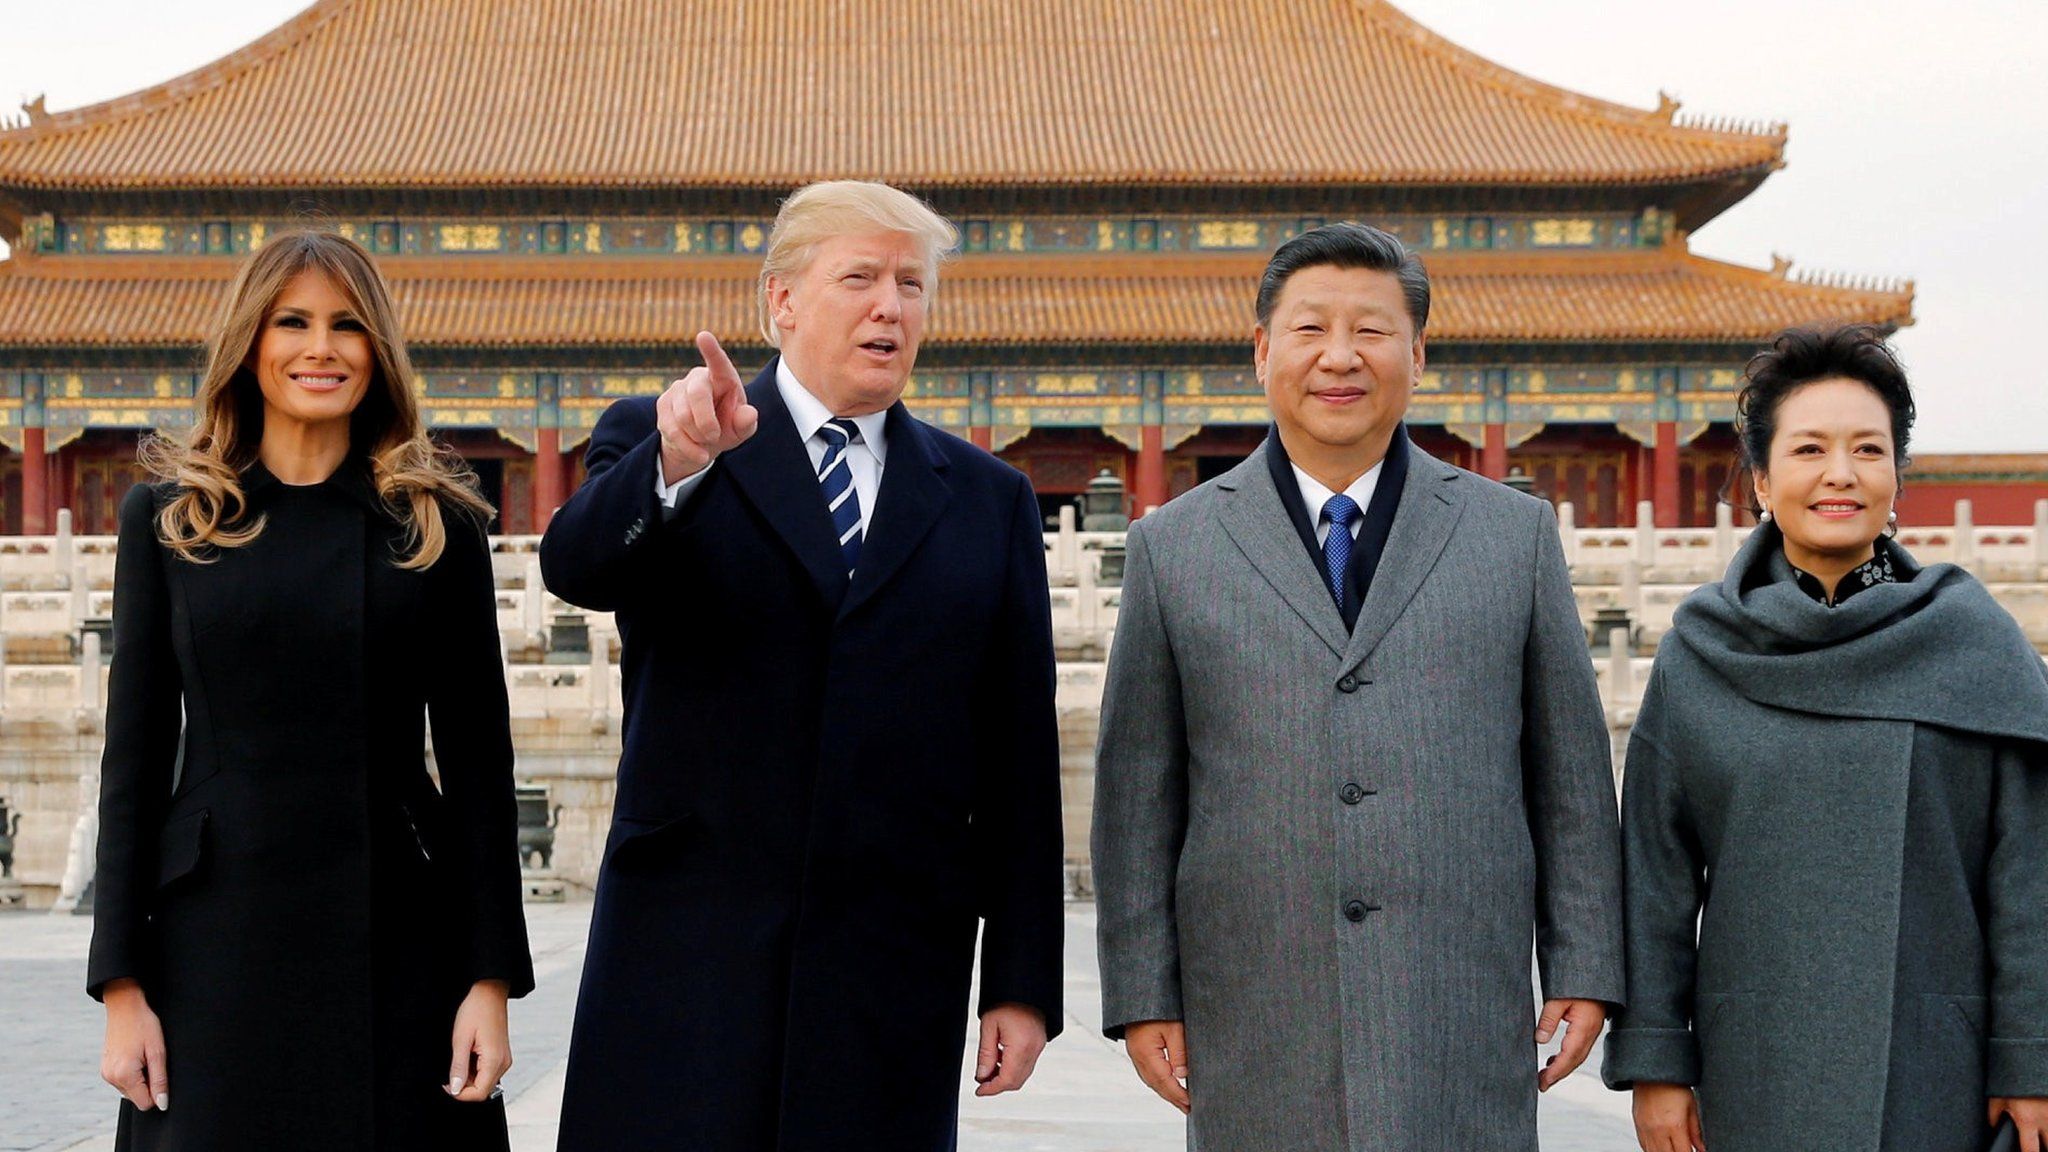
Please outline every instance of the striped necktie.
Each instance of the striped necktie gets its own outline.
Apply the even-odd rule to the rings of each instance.
[[[845,454],[849,444],[860,440],[860,430],[850,419],[834,418],[820,427],[817,434],[825,441],[826,449],[819,465],[819,481],[849,573],[856,567],[862,545],[861,510],[858,495],[853,485],[851,466]]]
[[[1350,523],[1360,514],[1360,507],[1348,496],[1340,493],[1331,497],[1323,507],[1323,515],[1331,525],[1323,545],[1325,575],[1340,613],[1349,617],[1347,600],[1349,595],[1348,568],[1354,542],[1349,529]]]

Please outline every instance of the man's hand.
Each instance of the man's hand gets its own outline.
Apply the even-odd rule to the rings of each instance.
[[[1605,1006],[1600,1001],[1576,999],[1552,999],[1544,1004],[1535,1034],[1537,1045],[1547,1044],[1553,1038],[1561,1021],[1566,1025],[1566,1033],[1559,1052],[1548,1059],[1539,1075],[1539,1091],[1546,1091],[1576,1070],[1587,1057],[1604,1024],[1606,1016]]]
[[[2043,1147],[2048,1147],[2048,1098],[2031,1097],[2027,1098],[2000,1097],[1989,1100],[1989,1121],[1995,1126],[2005,1114],[2011,1115],[2018,1131],[2020,1152],[2042,1152]]]
[[[479,1103],[488,1099],[504,1073],[512,1066],[507,1012],[508,986],[503,980],[486,980],[475,983],[457,1010],[452,1033],[450,1078],[445,1090],[455,1099],[468,1103]]]
[[[1638,1082],[1633,1089],[1633,1117],[1639,1144],[1643,1152],[1706,1152],[1699,1111],[1693,1089],[1685,1085]]]
[[[148,1004],[136,979],[123,978],[109,981],[102,992],[107,1019],[101,1077],[140,1110],[169,1109],[166,1046],[160,1021]]]
[[[1162,1098],[1186,1115],[1190,1110],[1189,1075],[1184,1023],[1164,1020],[1129,1024],[1125,1030],[1126,1052],[1142,1081]]]
[[[1046,1022],[1039,1010],[1022,1004],[1004,1003],[991,1008],[982,1017],[975,1075],[977,1096],[986,1097],[1021,1088],[1029,1077],[1048,1042]]]
[[[706,365],[694,369],[663,392],[656,402],[657,427],[661,438],[661,464],[664,483],[671,485],[708,467],[719,454],[748,440],[758,425],[758,411],[747,402],[738,370],[710,332],[697,333],[696,343]]]

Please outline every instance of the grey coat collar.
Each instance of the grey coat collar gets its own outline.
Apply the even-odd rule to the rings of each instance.
[[[1971,575],[1947,563],[1920,567],[1903,548],[1893,548],[1895,583],[1876,585],[1831,608],[1813,601],[1794,581],[1775,524],[1759,526],[1733,560],[1723,581],[1697,589],[1675,613],[1671,639],[1696,656],[1745,698],[1762,705],[1820,715],[1924,723],[1987,736],[2048,742],[2048,669],[2010,617]]]
[[[1291,608],[1351,670],[1364,662],[1398,619],[1438,560],[1463,512],[1464,493],[1459,471],[1430,456],[1410,441],[1407,475],[1381,562],[1354,628],[1347,635],[1343,620],[1324,580],[1302,547],[1261,451],[1217,479],[1220,521],[1237,548]]]

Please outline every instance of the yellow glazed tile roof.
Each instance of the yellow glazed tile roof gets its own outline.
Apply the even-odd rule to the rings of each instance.
[[[189,75],[100,105],[47,115],[0,135],[0,186],[21,189],[527,187],[785,188],[829,177],[880,178],[919,188],[1071,185],[1652,184],[1756,176],[1781,162],[1783,127],[1686,126],[1662,109],[1632,109],[1538,83],[1456,47],[1379,0],[900,0],[855,6],[832,0],[323,0],[257,42]]]

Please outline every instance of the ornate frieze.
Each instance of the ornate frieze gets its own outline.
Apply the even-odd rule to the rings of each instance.
[[[25,246],[34,251],[80,254],[241,255],[259,248],[268,236],[293,227],[332,227],[380,255],[620,255],[713,256],[763,253],[772,221],[765,218],[502,218],[336,219],[320,216],[247,220],[176,218],[54,218],[44,215],[25,222]],[[1326,222],[1326,217],[1164,215],[1147,217],[1043,216],[958,219],[963,252],[1007,253],[1269,251],[1298,233]],[[1616,212],[1597,213],[1391,214],[1371,219],[1416,251],[1493,250],[1622,249],[1659,246],[1671,224],[1669,213],[1653,209],[1638,215]]]
[[[953,369],[914,375],[904,399],[924,419],[965,436],[968,428],[1097,428],[1117,432],[1152,424],[1175,428],[1264,425],[1269,419],[1264,394],[1251,369],[1168,366],[1152,369]],[[1722,365],[1551,365],[1540,367],[1459,366],[1425,371],[1412,398],[1410,420],[1416,424],[1462,428],[1500,423],[1523,427],[1578,423],[1615,424],[1632,431],[1671,419],[1690,429],[1733,420],[1737,372]],[[660,394],[674,374],[593,369],[486,368],[421,372],[419,401],[432,427],[489,428],[531,448],[537,428],[560,428],[565,448],[583,441],[603,411],[618,398]],[[25,369],[0,372],[0,429],[37,426],[53,429],[176,427],[189,426],[199,376],[190,370],[140,369]]]

